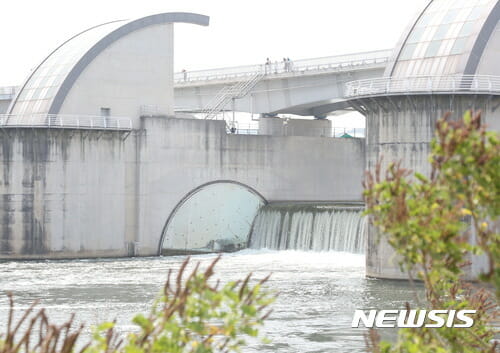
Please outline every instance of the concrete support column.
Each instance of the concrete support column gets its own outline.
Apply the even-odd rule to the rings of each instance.
[[[373,171],[378,161],[382,158],[382,171],[387,168],[388,164],[394,161],[402,161],[402,167],[427,175],[431,174],[428,159],[430,148],[429,142],[433,139],[436,121],[446,113],[451,112],[456,120],[460,118],[467,109],[482,110],[484,120],[492,130],[499,130],[500,124],[500,97],[469,95],[426,95],[424,96],[377,97],[359,101],[365,109],[367,128],[366,147],[367,152],[366,161],[366,169]],[[394,251],[382,237],[378,243],[379,233],[370,225],[368,235],[366,259],[366,270],[368,276],[383,278],[407,278],[406,274],[400,271]],[[481,260],[474,259],[471,273],[477,273]]]

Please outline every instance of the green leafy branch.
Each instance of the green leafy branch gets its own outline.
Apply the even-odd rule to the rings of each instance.
[[[78,350],[79,353],[157,353],[161,352],[182,353],[239,352],[248,337],[258,337],[260,328],[271,312],[269,306],[275,299],[275,295],[261,287],[267,282],[269,276],[251,285],[251,273],[243,281],[236,281],[221,285],[219,281],[211,284],[214,273],[214,267],[221,257],[217,257],[205,270],[200,272],[199,262],[190,273],[184,276],[190,259],[184,262],[175,276],[170,270],[161,296],[154,304],[148,316],[137,314],[133,320],[138,329],[138,333],[131,333],[124,339],[120,338],[113,322],[103,323],[95,328],[91,341]],[[73,317],[67,322],[60,326],[49,323],[49,319],[43,308],[34,314],[35,302],[14,325],[14,307],[13,296],[9,294],[10,306],[6,336],[0,336],[0,353],[70,353],[76,351],[83,326],[73,328]]]
[[[429,176],[411,172],[401,167],[401,162],[391,163],[382,178],[381,160],[373,173],[367,173],[364,183],[365,190],[364,194],[368,215],[385,239],[395,250],[401,270],[407,272],[411,278],[415,275],[424,282],[428,308],[458,310],[467,308],[477,310],[474,327],[467,329],[445,327],[437,329],[424,328],[399,330],[399,339],[394,345],[380,340],[374,331],[368,337],[369,349],[374,352],[494,352],[497,344],[492,340],[496,333],[491,324],[497,316],[498,301],[500,290],[500,236],[498,232],[500,209],[500,146],[498,133],[488,132],[481,122],[481,115],[467,112],[461,121],[452,121],[449,113],[437,122],[435,137],[431,143],[432,152],[429,158],[432,168]],[[470,265],[470,256],[480,254],[487,257],[488,266],[480,278],[484,284],[481,288],[464,281],[466,267]]]

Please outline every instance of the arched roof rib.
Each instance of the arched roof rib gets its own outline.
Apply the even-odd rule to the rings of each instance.
[[[491,37],[497,25],[500,20],[500,1],[497,2],[486,19],[483,26],[473,47],[467,63],[464,70],[464,74],[469,75],[475,74],[478,68],[480,60],[484,53],[489,40]]]
[[[118,40],[133,32],[149,26],[171,23],[190,23],[205,26],[209,25],[209,17],[192,13],[174,12],[176,13],[163,13],[132,20],[124,20],[109,22],[86,30],[71,38],[56,49],[37,67],[27,80],[9,108],[9,113],[16,115],[51,114],[57,114],[71,88],[85,68],[105,49]]]
[[[498,0],[433,0],[416,19],[395,50],[393,63],[386,70],[386,76],[403,77],[430,75],[469,74],[475,74],[480,59],[488,41],[500,17],[500,5]]]
[[[16,115],[48,113],[51,103],[64,80],[72,68],[85,53],[101,38],[118,27],[123,25],[127,21],[121,20],[106,23],[92,27],[70,38],[52,52],[38,65],[25,82],[12,103],[9,112]]]

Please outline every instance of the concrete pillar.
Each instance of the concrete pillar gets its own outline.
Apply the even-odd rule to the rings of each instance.
[[[421,96],[381,97],[360,100],[361,106],[365,107],[365,112],[367,125],[366,148],[366,166],[368,170],[373,171],[378,161],[383,157],[382,170],[385,170],[390,162],[402,160],[402,167],[427,175],[431,172],[428,161],[428,156],[430,152],[430,142],[434,136],[435,122],[447,112],[451,112],[454,118],[460,118],[467,109],[482,110],[484,121],[493,130],[500,130],[500,97],[484,95],[426,95]],[[377,241],[379,236],[377,230],[370,226],[368,232],[366,260],[366,271],[368,276],[383,278],[390,278],[401,279],[408,277],[400,271],[393,250],[382,237],[381,242]],[[474,259],[471,273],[477,273],[480,260]]]

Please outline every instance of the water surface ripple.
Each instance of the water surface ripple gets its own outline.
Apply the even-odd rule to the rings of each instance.
[[[364,256],[338,252],[322,252],[245,250],[237,253],[225,254],[216,268],[216,277],[224,281],[241,279],[250,271],[258,279],[272,273],[268,286],[279,293],[279,297],[273,308],[273,313],[267,321],[263,332],[272,340],[271,344],[252,343],[243,352],[281,352],[285,353],[326,352],[365,352],[364,336],[366,329],[350,327],[354,310],[364,308],[391,309],[403,307],[406,301],[411,301],[413,296],[408,285],[404,282],[369,279],[364,276]],[[27,307],[38,298],[54,320],[63,322],[75,311],[78,322],[94,325],[100,322],[116,320],[119,332],[129,332],[134,329],[131,319],[135,313],[142,312],[146,313],[165,280],[168,269],[178,269],[183,257],[159,257],[130,259],[56,261],[24,262],[0,262],[0,333],[5,331],[8,302],[5,292],[13,291],[18,307]],[[192,257],[206,266],[216,255],[201,255]]]

